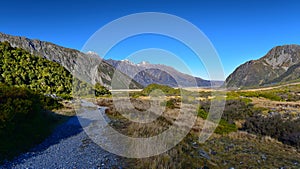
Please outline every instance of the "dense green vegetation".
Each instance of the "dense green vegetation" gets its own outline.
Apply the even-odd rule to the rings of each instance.
[[[77,80],[76,83],[72,84],[73,79],[71,74],[64,67],[57,63],[53,62],[41,57],[31,55],[30,53],[22,49],[18,48],[14,48],[7,42],[0,42],[0,82],[4,83],[8,85],[26,87],[34,91],[46,94],[55,94],[60,97],[67,99],[71,98],[72,85],[81,89],[75,90],[81,94],[89,92],[91,95],[96,94],[95,96],[111,94],[106,88],[102,86],[98,83],[95,86],[95,92],[92,86],[84,82]]]
[[[44,58],[32,55],[23,49],[11,47],[8,42],[0,42],[0,82],[10,85],[23,87],[27,87],[34,91],[38,91],[42,93],[55,94],[62,97],[66,97],[70,96],[71,91],[72,87],[72,77],[70,73],[63,67],[56,62],[52,62]]]
[[[300,148],[300,119],[291,117],[294,115],[285,114],[284,116],[279,113],[275,113],[273,112],[277,110],[270,110],[266,108],[255,108],[251,102],[250,98],[255,97],[260,97],[265,98],[272,101],[280,101],[284,102],[289,101],[298,101],[299,97],[300,85],[293,85],[274,89],[257,91],[231,92],[227,93],[227,100],[225,109],[222,118],[231,123],[238,120],[244,120],[244,122],[240,129],[256,135],[263,136],[269,136],[273,138],[277,139],[285,144],[291,145],[295,147]],[[269,114],[265,115],[261,111],[272,112],[275,114],[271,115]],[[205,108],[207,111],[208,107]]]
[[[195,92],[191,92],[180,88],[176,89],[165,85],[155,84],[151,84],[147,86],[142,90],[143,91],[131,93],[131,96],[134,97],[145,96],[149,96],[150,94],[153,96],[158,95],[156,96],[161,96],[162,94],[165,96],[183,96],[182,101],[186,101],[190,99],[188,98],[193,98],[193,99],[198,96],[199,96],[199,93]]]
[[[214,132],[218,134],[228,134],[228,133],[237,131],[237,128],[235,124],[234,123],[230,123],[227,121],[222,117],[220,120],[218,125]],[[206,108],[200,106],[200,108],[198,110],[198,116],[204,119],[207,119],[208,115],[207,110],[205,110]]]
[[[99,83],[96,83],[94,87],[95,89],[95,95],[96,97],[106,95],[111,95],[111,92]]]
[[[151,84],[149,85],[142,90],[141,92],[138,92],[135,94],[143,96],[148,96],[150,93],[156,91],[154,90],[159,90],[163,92],[166,96],[177,96],[181,94],[180,91],[180,89],[175,89],[171,87],[163,85],[157,84]]]
[[[57,63],[49,61],[46,59],[32,55],[23,49],[13,47],[7,42],[0,42],[0,138],[1,142],[0,147],[0,162],[7,158],[11,158],[21,152],[25,151],[32,146],[40,142],[51,133],[52,128],[59,120],[59,115],[55,115],[47,110],[58,109],[64,107],[59,102],[59,101],[45,95],[46,94],[55,94],[63,98],[70,98],[72,83],[72,77],[69,72]]]
[[[176,105],[179,101],[179,99],[172,99],[174,98],[170,99],[166,100],[168,101],[164,101],[159,104],[162,106],[166,106],[167,108],[172,109],[176,108]]]
[[[248,131],[248,132],[260,135],[270,136],[271,137],[279,140],[286,144],[294,146],[300,148],[300,120],[299,118],[295,120],[283,120],[283,119],[280,114],[272,116],[266,117],[259,115],[258,115],[251,117],[244,122],[244,130]]]
[[[221,118],[230,123],[233,123],[238,120],[243,120],[255,114],[259,113],[260,110],[253,107],[253,104],[245,102],[243,99],[235,99],[233,100],[227,100],[225,106],[222,116],[223,117]],[[208,101],[204,101],[200,102],[200,107],[199,112],[204,111],[204,112],[208,112],[210,108],[210,102]],[[199,117],[205,118],[207,117],[202,115],[202,116]]]
[[[8,86],[0,83],[0,141],[0,162],[7,158],[11,158],[16,155],[26,150],[32,146],[42,141],[45,137],[49,135],[53,126],[59,122],[62,117],[56,116],[52,113],[46,110],[53,109],[57,109],[63,106],[56,100],[50,97],[46,97],[30,90],[25,88]]]

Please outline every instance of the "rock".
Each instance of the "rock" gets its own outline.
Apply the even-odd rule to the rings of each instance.
[[[263,161],[267,160],[267,157],[264,153],[263,155],[262,153],[261,158]]]
[[[212,155],[217,155],[217,152],[211,149],[209,149],[209,153]]]
[[[199,146],[197,142],[194,142],[193,141],[192,146],[194,149],[198,149],[199,147]]]
[[[210,160],[210,157],[207,152],[201,149],[198,151],[199,156],[200,156],[206,159]]]

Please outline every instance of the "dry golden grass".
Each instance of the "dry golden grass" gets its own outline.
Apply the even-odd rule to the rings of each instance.
[[[267,87],[262,87],[253,89],[249,89],[239,90],[244,92],[251,91],[257,91],[270,90],[284,87],[289,86],[299,85],[300,83],[300,82],[294,82],[296,83],[291,83],[282,85]]]
[[[275,111],[281,114],[285,115],[285,114],[293,118],[293,117],[297,118],[300,113],[300,101],[292,102],[284,101],[273,101],[263,98],[251,98],[252,102],[253,105],[254,103],[254,106],[259,108],[263,108],[266,110],[262,112],[264,113],[262,114],[267,115],[270,110],[273,111]]]
[[[278,141],[269,137],[261,137],[245,132],[234,132],[227,135],[221,135],[213,134],[205,143],[201,144],[198,143],[198,137],[203,127],[204,120],[198,117],[191,131],[180,143],[170,150],[162,154],[152,157],[140,159],[125,159],[128,168],[162,168],[160,169],[168,168],[172,169],[183,168],[200,168],[205,165],[211,168],[220,168],[220,169],[232,167],[237,168],[277,168],[281,167],[292,168],[300,168],[300,153],[293,147],[285,145]],[[178,115],[180,109],[166,109],[160,118],[149,124],[144,124],[134,123],[126,119],[116,112],[113,105],[112,100],[107,99],[105,100],[98,100],[98,104],[111,108],[107,112],[114,121],[112,125],[115,129],[124,134],[135,137],[147,137],[156,135],[167,129]],[[146,108],[148,103],[146,99],[142,100],[134,100],[135,107],[141,108],[142,107]],[[210,156],[209,160],[202,157],[199,153],[199,151],[204,151]],[[191,105],[184,105],[187,110],[196,108]],[[255,103],[261,102],[261,100],[257,100]],[[183,128],[185,126],[181,124]]]

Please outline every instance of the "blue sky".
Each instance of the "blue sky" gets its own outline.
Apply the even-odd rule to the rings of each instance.
[[[262,1],[254,0],[250,1],[242,0],[224,1],[220,0],[202,1],[191,1],[187,0],[183,1],[173,0],[118,0],[120,1],[112,0],[90,1],[91,0],[77,1],[37,1],[33,0],[21,1],[1,1],[0,20],[0,32],[48,41],[67,47],[81,50],[86,41],[100,28],[106,24],[120,17],[131,14],[141,12],[160,12],[172,14],[187,20],[198,27],[210,40],[218,52],[224,68],[226,76],[230,74],[236,67],[245,62],[252,59],[258,59],[268,52],[273,46],[288,44],[300,44],[300,3],[296,0],[284,0]],[[172,50],[171,47],[165,46],[164,39],[157,41],[156,37],[147,36],[144,40],[148,44],[144,46],[140,43],[136,43],[139,38],[135,37],[127,40],[127,48],[124,42],[123,44],[124,51],[121,45],[113,57],[114,51],[110,56],[116,59],[125,58],[129,54],[144,47],[147,48],[163,48],[167,50]],[[199,63],[194,63],[190,61],[187,66],[194,70],[194,75],[207,78],[207,75]],[[174,49],[172,52],[181,56],[183,60],[188,61],[190,56],[176,53]]]

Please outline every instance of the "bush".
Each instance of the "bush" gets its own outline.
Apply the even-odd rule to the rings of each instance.
[[[11,158],[16,155],[22,152],[28,150],[32,146],[42,141],[45,137],[49,135],[53,126],[55,120],[53,116],[49,116],[45,109],[57,108],[61,107],[57,100],[44,96],[25,88],[13,87],[2,84],[0,84],[0,150],[0,162],[7,158]]]
[[[221,119],[218,126],[217,127],[214,132],[218,134],[227,134],[231,132],[236,132],[238,130],[235,124],[233,123],[229,123],[226,121],[222,119]]]
[[[95,86],[95,95],[96,97],[106,95],[111,95],[111,92],[99,83],[96,83]]]
[[[176,99],[171,99],[166,102],[166,107],[172,109],[176,108],[175,107],[176,101]]]
[[[256,114],[260,113],[260,110],[253,107],[253,104],[249,103],[242,98],[243,99],[227,100],[226,102],[224,110],[222,115],[222,119],[232,124],[237,120],[243,120],[247,118]],[[198,113],[198,116],[200,112],[200,115],[203,113],[199,111],[209,112],[210,106],[210,102],[208,101],[202,101],[201,103],[200,101],[200,106]]]
[[[45,110],[50,110],[59,109],[63,107],[63,105],[62,104],[58,102],[58,100],[47,96],[41,95],[40,96],[41,105],[44,107],[41,107]]]
[[[179,96],[181,93],[180,89],[175,89],[171,87],[163,85],[155,84],[151,84],[149,85],[142,90],[141,94],[144,95],[148,96],[151,92],[158,89],[162,91],[165,95],[170,96]]]
[[[218,126],[217,127],[214,132],[218,134],[227,134],[231,132],[236,132],[237,130],[237,128],[235,124],[234,123],[230,123],[223,119],[222,118],[219,122]],[[207,119],[208,115],[208,113],[201,107],[199,107],[198,112],[198,116],[204,119]]]
[[[281,117],[280,113],[279,115],[276,115],[268,117],[264,117],[260,115],[258,115],[248,118],[244,124],[243,129],[244,130],[250,133],[261,135],[268,136],[275,138],[284,143],[287,144],[300,148],[300,119],[294,120],[285,120]]]
[[[200,107],[198,110],[198,116],[202,118],[203,119],[207,119],[208,115],[208,114],[204,109]]]

